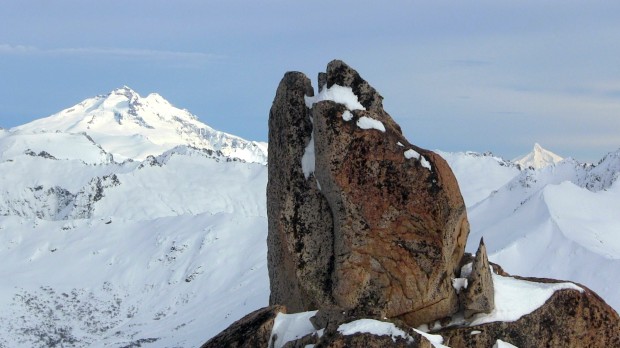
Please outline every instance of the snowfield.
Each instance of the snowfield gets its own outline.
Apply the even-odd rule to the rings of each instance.
[[[207,128],[186,111],[174,108],[157,94],[142,98],[126,87],[104,96],[91,98],[53,116],[10,130],[0,130],[0,259],[0,347],[193,347],[201,344],[249,312],[267,305],[269,296],[266,248],[267,226],[265,192],[267,181],[266,144],[251,142]],[[620,151],[611,153],[597,165],[585,165],[570,159],[538,169],[522,169],[513,163],[488,154],[440,152],[454,170],[466,203],[471,224],[470,252],[484,235],[490,260],[503,266],[507,272],[525,276],[549,277],[579,282],[599,293],[616,310],[620,309],[620,294],[617,290],[620,274]],[[341,330],[381,330],[393,336],[401,333],[383,324],[360,322]],[[348,91],[330,91],[330,98],[350,98]],[[516,287],[502,280],[507,293]]]
[[[154,347],[187,347],[196,346],[248,312],[264,305],[267,301],[268,277],[263,252],[252,252],[252,246],[264,244],[265,217],[246,217],[225,213],[213,214],[203,213],[193,216],[167,217],[144,221],[101,220],[55,221],[25,221],[20,218],[3,218],[0,225],[3,265],[0,275],[3,280],[0,290],[0,344],[5,347],[124,347],[132,344],[152,342]]]
[[[245,163],[191,149],[176,149],[150,161],[91,165],[75,160],[60,160],[27,155],[3,162],[0,167],[7,176],[2,182],[0,229],[0,254],[3,260],[0,276],[3,280],[0,290],[0,347],[45,347],[49,346],[82,347],[118,347],[151,343],[156,347],[179,347],[196,346],[249,311],[263,306],[268,300],[268,278],[266,266],[266,224],[264,190],[266,183],[266,166],[259,164]],[[32,167],[49,168],[43,172],[25,170]]]

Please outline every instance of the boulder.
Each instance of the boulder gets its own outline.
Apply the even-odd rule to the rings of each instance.
[[[452,348],[492,347],[498,339],[519,347],[564,347],[568,348],[589,347],[620,347],[620,319],[617,313],[599,297],[595,293],[583,286],[579,285],[584,291],[565,289],[556,291],[543,306],[513,322],[494,322],[474,326],[449,328],[436,332],[444,337],[444,344]],[[518,278],[538,282],[558,282],[553,280],[532,278]]]
[[[348,88],[361,106],[351,111],[348,104],[325,100],[306,106],[303,95],[313,96],[307,77],[288,72],[280,84],[270,113],[268,207],[269,229],[269,265],[272,295],[271,304],[285,304],[290,311],[316,309],[333,305],[347,310],[379,317],[398,318],[413,326],[449,316],[458,309],[457,295],[451,285],[451,280],[456,277],[469,230],[464,203],[455,178],[447,163],[438,155],[409,143],[403,136],[400,128],[383,109],[381,96],[354,70],[341,61],[331,61],[320,79],[328,90],[336,86]],[[314,160],[314,166],[302,165],[309,156]]]
[[[612,308],[586,287],[563,284],[559,286],[521,285],[506,291],[491,272],[507,277],[501,266],[489,263],[483,239],[475,256],[463,253],[470,226],[456,179],[445,161],[433,152],[409,143],[403,136],[400,128],[383,109],[381,96],[354,70],[341,61],[333,61],[319,77],[320,93],[315,98],[309,79],[301,73],[287,72],[278,87],[269,118],[269,178],[267,190],[268,227],[268,263],[272,305],[284,305],[291,313],[318,310],[310,320],[310,334],[282,344],[286,348],[307,347],[431,347],[431,342],[411,329],[425,323],[444,338],[444,344],[451,348],[492,347],[500,341],[519,347],[620,347],[620,318]],[[284,306],[272,306],[253,312],[207,342],[203,347],[268,347],[276,314],[285,311]],[[507,322],[498,321],[475,325],[477,319],[494,320],[515,309],[515,291],[529,291],[536,288],[556,289],[542,306],[529,313],[503,317]],[[341,331],[342,325],[361,319],[389,321],[389,329],[373,334],[358,326],[351,332]],[[537,283],[558,283],[554,280],[512,277]],[[529,293],[517,301],[526,302],[532,298]]]
[[[286,313],[286,308],[282,306],[272,306],[259,309],[249,314],[232,324],[226,329],[202,345],[201,348],[219,348],[223,347],[236,348],[247,348],[268,347],[275,318],[278,313]]]
[[[315,348],[324,347],[329,347],[333,348],[340,347],[400,347],[423,348],[432,348],[433,346],[428,339],[412,329],[407,327],[401,323],[396,324],[385,320],[362,318],[353,313],[339,311],[332,308],[324,311],[320,310],[310,319],[317,331],[295,340],[286,343],[281,348],[303,348],[313,344]],[[351,324],[356,329],[344,328]],[[364,324],[359,324],[358,319]],[[441,338],[435,336],[436,340]]]
[[[362,348],[382,348],[386,347],[397,348],[432,348],[434,347],[429,340],[418,334],[413,334],[414,338],[413,340],[409,340],[399,337],[393,337],[385,335],[376,335],[368,333],[364,333],[360,332],[352,335],[344,335],[337,333],[330,335],[324,335],[314,346],[314,348],[352,348],[357,347]]]

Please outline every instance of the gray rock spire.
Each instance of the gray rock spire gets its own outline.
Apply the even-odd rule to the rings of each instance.
[[[474,314],[481,313],[489,313],[495,308],[494,299],[494,289],[491,271],[483,238],[481,238],[479,246],[473,261],[471,274],[468,279],[468,287],[461,293],[461,297],[462,306],[464,310],[465,318],[471,318]]]

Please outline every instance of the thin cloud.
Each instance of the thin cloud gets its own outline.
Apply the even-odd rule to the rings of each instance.
[[[35,47],[32,46],[18,45],[0,44],[0,54],[17,54],[34,53],[38,51]]]
[[[223,58],[223,56],[218,54],[198,52],[162,50],[140,49],[132,49],[108,47],[89,47],[65,48],[41,49],[33,46],[0,44],[0,54],[13,54],[17,55],[21,54],[36,55],[61,56],[94,56],[98,57],[103,56],[121,58],[151,60],[210,60]]]

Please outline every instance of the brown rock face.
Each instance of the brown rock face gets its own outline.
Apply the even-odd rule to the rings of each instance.
[[[345,106],[332,101],[318,102],[310,110],[304,105],[303,94],[312,95],[309,83],[301,82],[305,77],[288,73],[280,84],[270,115],[268,206],[269,228],[269,265],[272,295],[271,302],[285,304],[291,311],[321,308],[327,304],[370,315],[400,319],[413,326],[449,316],[458,309],[457,296],[451,284],[463,253],[469,229],[464,204],[454,175],[444,160],[434,153],[411,144],[403,137],[400,128],[382,108],[382,97],[352,69],[340,61],[332,61],[320,79],[329,89],[334,85],[349,87],[366,110],[347,110]],[[301,159],[312,135],[314,139],[315,171],[306,178],[301,167]]]
[[[589,347],[620,347],[620,319],[617,313],[592,291],[582,286],[585,291],[581,292],[574,290],[558,290],[552,296],[542,307],[514,322],[497,322],[462,328],[450,328],[439,332],[444,338],[444,344],[453,348],[492,347],[498,338],[519,347],[564,347],[568,348]],[[534,278],[520,278],[535,281],[542,281]],[[474,329],[481,333],[472,335]]]
[[[291,313],[319,309],[310,322],[317,331],[285,343],[283,348],[314,347],[431,347],[431,343],[409,328],[451,316],[461,309],[452,321],[467,325],[461,318],[493,311],[495,290],[483,240],[475,256],[463,253],[469,230],[464,203],[454,176],[445,161],[434,153],[411,144],[404,138],[399,127],[382,108],[382,97],[355,71],[340,61],[333,61],[319,77],[320,87],[329,89],[337,85],[339,103],[326,97],[307,108],[305,97],[314,95],[309,79],[301,73],[287,72],[279,85],[269,117],[268,246],[268,263],[271,291],[270,304],[286,305]],[[557,290],[543,306],[513,322],[495,322],[474,326],[448,327],[434,333],[444,336],[444,345],[454,348],[486,348],[494,346],[498,339],[520,347],[620,347],[620,316],[592,291],[582,286],[583,290]],[[275,316],[286,309],[282,306],[272,306],[252,312],[206,343],[203,347],[268,347]],[[358,332],[344,336],[339,329],[343,324],[364,318],[383,319],[387,318],[411,336],[406,338]],[[457,294],[451,283],[458,273],[461,265],[471,262],[472,266],[467,287]],[[351,96],[348,87],[364,110],[349,103]],[[557,282],[552,280],[514,277],[535,282]],[[492,264],[496,273],[508,276],[498,265]]]
[[[301,159],[311,138],[312,125],[308,109],[305,104],[304,96],[312,96],[314,93],[309,79],[301,73],[291,72],[285,74],[278,88],[269,117],[269,156],[267,196],[268,230],[268,262],[271,292],[270,305],[284,304],[291,313],[315,309],[331,303],[331,284],[333,265],[333,245],[331,213],[325,199],[317,188],[316,180],[307,180],[302,170]]]
[[[352,335],[342,335],[337,333],[331,335],[328,333],[322,337],[314,347],[317,348],[350,348],[354,347],[367,348],[383,348],[387,347],[394,348],[434,348],[430,341],[418,334],[412,334],[415,340],[411,341],[400,337],[393,338],[386,335],[375,335],[367,333],[359,333]]]
[[[219,348],[223,347],[236,348],[247,348],[268,347],[271,334],[275,318],[278,313],[286,313],[286,309],[282,306],[273,306],[259,309],[249,314],[232,324],[225,330],[202,345],[201,348]]]
[[[472,270],[468,280],[468,287],[462,291],[460,300],[461,306],[464,311],[465,318],[471,318],[474,314],[481,313],[490,313],[494,308],[494,290],[492,276],[485,245],[481,238],[480,244],[472,264]]]

